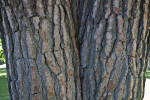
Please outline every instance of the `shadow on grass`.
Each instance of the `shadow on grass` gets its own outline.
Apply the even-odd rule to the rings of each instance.
[[[146,78],[149,79],[150,79],[150,70],[147,70],[146,74],[145,75]]]
[[[0,100],[9,100],[9,96],[7,84],[7,76],[5,75],[1,75],[0,78]]]
[[[6,68],[0,68],[0,74],[6,73]]]
[[[9,100],[9,96],[7,84],[7,76],[4,74],[6,74],[6,70],[5,66],[0,66],[0,100]]]
[[[0,79],[7,79],[7,76],[5,75],[0,75]]]
[[[0,78],[0,88],[3,86],[7,86],[7,76],[5,75],[1,75]]]

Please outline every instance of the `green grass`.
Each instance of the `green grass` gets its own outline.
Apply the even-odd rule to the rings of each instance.
[[[7,82],[6,69],[4,65],[2,67],[0,64],[0,100],[9,100],[9,95],[8,91]]]
[[[147,70],[147,71],[145,75],[147,79],[150,79],[150,70]]]

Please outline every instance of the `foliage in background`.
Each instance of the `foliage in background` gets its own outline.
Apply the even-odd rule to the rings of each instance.
[[[1,39],[0,40],[0,64],[1,64],[5,63],[5,59],[2,46]]]

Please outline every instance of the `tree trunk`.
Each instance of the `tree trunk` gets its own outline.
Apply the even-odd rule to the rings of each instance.
[[[150,57],[147,59],[149,59],[148,64],[148,70],[150,70]]]
[[[150,21],[150,0],[0,0],[0,29],[5,57],[6,58],[8,85],[10,96],[10,100],[131,100],[142,100],[144,95],[145,73],[148,62],[148,56],[150,49],[149,43],[150,39],[148,21]]]

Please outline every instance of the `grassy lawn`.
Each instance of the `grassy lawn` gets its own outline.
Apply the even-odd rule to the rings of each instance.
[[[150,70],[147,70],[147,71],[145,75],[147,79],[150,79]]]
[[[4,66],[0,65],[0,100],[9,100],[9,96],[7,84],[6,70],[6,69],[4,65],[2,65]]]

